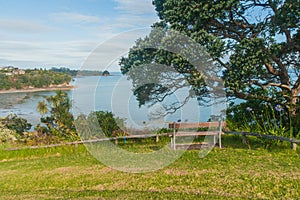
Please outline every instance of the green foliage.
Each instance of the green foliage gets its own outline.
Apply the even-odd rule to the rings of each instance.
[[[109,76],[110,75],[109,71],[105,70],[102,74],[102,76]]]
[[[90,114],[90,116],[94,116],[95,115],[97,119],[97,123],[98,122],[101,129],[101,130],[106,137],[119,136],[120,136],[124,134],[125,126],[124,119],[117,117],[116,118],[112,112],[104,111],[95,111]]]
[[[212,95],[208,88],[218,84],[217,80],[208,80],[207,76],[214,76],[216,71],[214,71],[215,68],[212,64],[201,46],[188,38],[173,31],[159,26],[157,29],[153,29],[148,37],[138,40],[135,45],[130,49],[128,57],[123,57],[120,62],[121,71],[132,80],[133,84],[134,95],[136,96],[140,106],[148,103],[153,104],[164,101],[165,97],[172,95],[179,90],[183,88],[189,90],[188,97],[183,101],[187,102],[191,98],[198,98],[199,102],[204,103],[200,101]],[[171,111],[176,109],[181,106],[179,101],[178,105],[170,105],[170,107],[166,107],[166,110]],[[206,71],[200,67],[205,66]]]
[[[54,67],[50,69],[52,71],[61,73],[69,75],[73,77],[78,76],[105,76],[109,75],[109,73],[106,69],[104,72],[92,70],[72,70],[68,68],[65,67],[57,68]]]
[[[299,76],[300,72],[299,63],[300,53],[300,5],[299,0],[273,1],[263,0],[259,1],[253,0],[246,1],[238,0],[202,1],[170,0],[154,0],[153,3],[161,20],[152,27],[161,27],[168,33],[173,30],[183,33],[206,48],[219,72],[223,71],[223,78],[228,96],[245,100],[256,101],[257,106],[265,102],[282,105],[287,105],[290,113],[291,122],[283,121],[285,127],[292,123],[291,128],[299,127],[300,111],[300,80]],[[163,48],[152,49],[143,47],[153,43],[161,44],[169,40],[154,34],[152,31],[147,38],[137,40],[135,47],[130,49],[128,57],[122,59],[120,64],[123,73],[126,74],[138,66],[143,66],[144,72],[148,71],[146,65],[156,63],[174,67],[194,88],[194,94],[198,97],[207,95],[207,79],[198,79],[196,66],[174,54],[162,50]],[[156,85],[146,85],[141,90],[137,90],[136,95],[141,103],[157,101],[161,100],[158,94],[169,95],[172,90],[163,88]],[[146,77],[129,74],[134,83],[142,82]],[[178,48],[184,48],[190,44],[185,44],[178,43]],[[192,50],[188,53],[194,56]],[[174,84],[174,89],[179,86]],[[173,41],[179,41],[173,38]]]
[[[69,84],[69,81],[70,83],[72,77],[66,74],[49,70],[42,69],[38,69],[30,70],[32,69],[27,69],[26,71],[25,69],[25,74],[19,74],[5,75],[4,71],[0,71],[0,90],[17,89],[22,89],[31,87],[38,88],[48,87],[51,85]]]
[[[5,126],[1,120],[0,123],[0,144],[4,143],[13,142],[17,140],[16,136],[16,132],[15,131],[10,129]]]
[[[167,128],[162,128],[156,132],[158,133],[156,134],[170,133],[174,132],[173,131],[173,129]]]
[[[0,118],[0,122],[7,128],[16,132],[19,136],[23,136],[26,131],[30,130],[32,126],[26,119],[19,117],[15,114],[10,114],[4,118]]]
[[[251,100],[253,101],[248,101],[238,104],[239,105],[231,104],[227,111],[227,125],[231,130],[240,131],[245,131],[278,136],[294,138],[298,138],[300,135],[300,131],[299,126],[293,127],[297,123],[290,120],[294,119],[289,115],[291,115],[288,107],[279,105],[279,104],[262,103],[258,100]],[[270,144],[278,142],[276,141],[271,141],[263,138],[264,142]]]
[[[57,72],[66,74],[74,77],[75,76],[77,75],[78,71],[79,70],[72,70],[68,68],[64,67],[58,68],[52,67],[50,70],[54,72]]]
[[[77,140],[78,138],[74,122],[74,118],[70,111],[71,107],[71,103],[67,93],[60,91],[56,91],[56,94],[52,96],[46,98],[46,101],[41,102],[37,105],[37,109],[42,115],[41,122],[45,124],[47,128],[47,132],[62,139],[67,140]],[[42,134],[46,129],[42,129],[38,126],[36,129],[42,131]]]

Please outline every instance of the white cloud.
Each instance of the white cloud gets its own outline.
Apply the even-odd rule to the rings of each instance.
[[[150,27],[153,23],[158,21],[158,18],[155,16],[142,17],[138,15],[129,14],[125,14],[118,17],[117,22],[117,27],[126,27],[126,26],[130,28],[139,27]]]
[[[146,36],[150,32],[150,28],[144,28],[142,29],[137,29],[126,32],[123,32],[115,35],[97,46],[89,55],[85,61],[82,66],[85,70],[85,68],[92,69],[104,70],[108,67],[112,67],[112,71],[116,71],[120,68],[116,65],[121,57],[126,55],[131,47],[134,45],[137,38]],[[96,67],[98,68],[93,68]]]
[[[81,64],[94,48],[98,44],[93,41],[80,41],[58,42],[35,42],[13,41],[0,41],[0,61],[1,61],[0,65],[15,65],[18,67],[27,67],[23,65],[26,64],[32,67],[48,67],[65,65],[66,66],[77,67],[81,65]]]
[[[0,30],[5,32],[10,31],[26,33],[26,32],[30,33],[43,32],[51,31],[56,29],[53,27],[48,26],[32,21],[20,20],[6,19],[0,19]]]
[[[59,13],[55,13],[51,14],[51,18],[52,17],[57,21],[63,22],[80,23],[96,23],[100,22],[100,18],[99,18],[95,16],[79,14],[80,13],[74,13],[63,12]]]
[[[18,67],[31,67],[29,68],[38,67],[45,67],[49,68],[55,66],[65,66],[73,68],[83,67],[81,69],[86,69],[103,70],[110,65],[113,65],[110,71],[116,71],[120,68],[117,65],[119,58],[127,54],[128,50],[134,43],[137,38],[147,35],[151,29],[137,29],[132,31],[120,33],[100,43],[96,40],[67,41],[65,42],[53,42],[47,41],[39,42],[11,41],[0,41],[0,66],[12,65]]]
[[[116,10],[117,16],[111,19],[104,21],[103,20],[103,24],[100,28],[100,30],[106,31],[104,30],[118,31],[134,29],[139,28],[149,27],[154,23],[158,21],[159,21],[159,19],[155,12],[155,9],[153,5],[151,0],[114,0],[117,4],[117,5],[114,9]]]
[[[112,15],[101,17],[74,12],[58,12],[47,15],[50,22],[55,27],[51,27],[31,21],[17,20],[6,20],[0,19],[0,65],[13,65],[17,67],[47,67],[60,66],[77,67],[81,66],[89,68],[95,66],[107,67],[107,65],[127,53],[128,49],[133,45],[135,40],[146,35],[146,34],[135,31],[133,35],[127,34],[123,31],[134,30],[140,28],[149,27],[158,20],[150,0],[114,0],[117,4]],[[88,57],[94,49],[97,51],[94,57]],[[42,31],[50,33],[41,34],[37,36],[32,33],[40,33]],[[16,34],[10,34],[5,30],[15,31]],[[102,47],[95,49],[100,42],[102,42]],[[75,29],[73,25],[79,25],[80,29]],[[29,36],[24,34],[24,32],[30,32]],[[64,39],[69,41],[61,41]],[[85,59],[90,58],[90,60]]]
[[[154,7],[152,4],[152,0],[115,0],[115,1],[118,5],[114,8],[117,10],[119,10],[127,13],[136,14],[152,14],[154,9]]]

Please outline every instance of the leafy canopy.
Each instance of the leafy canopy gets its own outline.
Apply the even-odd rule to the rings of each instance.
[[[292,119],[293,123],[299,122],[300,76],[299,55],[300,45],[300,4],[299,0],[217,0],[213,1],[199,0],[188,1],[184,0],[154,0],[153,2],[161,22],[155,23],[153,27],[161,27],[165,30],[175,30],[186,35],[204,47],[212,59],[216,68],[222,73],[222,77],[225,83],[226,92],[229,97],[237,98],[262,104],[269,102],[273,105],[281,105]],[[130,49],[128,57],[124,57],[121,61],[122,72],[126,74],[137,66],[153,63],[165,64],[173,67],[186,78],[191,85],[198,90],[206,90],[208,85],[204,84],[208,79],[201,79],[201,74],[194,70],[195,66],[180,56],[158,49],[136,49],[139,44],[148,42],[148,37],[137,41],[135,47]],[[148,101],[152,101],[154,92],[164,92],[147,87],[136,91],[139,100],[142,104]],[[132,76],[129,72],[129,76],[135,84],[141,77]],[[206,92],[195,93],[198,98]]]

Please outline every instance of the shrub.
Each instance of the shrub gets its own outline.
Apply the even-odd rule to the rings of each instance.
[[[244,102],[238,105],[230,105],[230,107],[227,111],[227,126],[232,130],[253,132],[277,136],[288,137],[299,137],[299,127],[294,127],[295,123],[292,122],[292,118],[289,111],[288,107],[283,106],[278,104],[274,105],[270,103],[260,102],[256,100]],[[266,146],[270,146],[270,145],[278,142],[277,140],[271,141],[273,140],[262,139]]]
[[[15,136],[16,132],[7,128],[6,126],[1,123],[0,124],[0,143],[2,143],[13,142],[17,140]]]
[[[32,126],[26,119],[19,117],[15,114],[11,114],[1,119],[0,120],[6,128],[7,128],[14,131],[19,135],[22,137],[24,132],[30,130]]]
[[[101,137],[100,133],[104,134],[107,137],[119,136],[128,135],[125,131],[125,124],[124,119],[117,117],[116,118],[112,112],[102,111],[94,111],[96,112],[92,112],[87,116],[83,115],[83,114],[77,117],[76,121],[76,125],[77,129],[86,129],[88,126],[89,131],[82,130],[80,131],[81,135],[84,139],[97,138]]]

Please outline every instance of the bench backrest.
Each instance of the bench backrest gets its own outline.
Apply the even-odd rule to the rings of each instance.
[[[189,123],[181,123],[175,122],[177,123],[173,122],[175,123],[169,123],[169,128],[172,129],[175,127],[176,129],[183,128],[198,128],[215,127],[219,127],[220,123],[220,122],[205,122]],[[221,122],[221,124],[222,122],[221,126],[224,127],[226,126],[226,122],[224,121]]]

